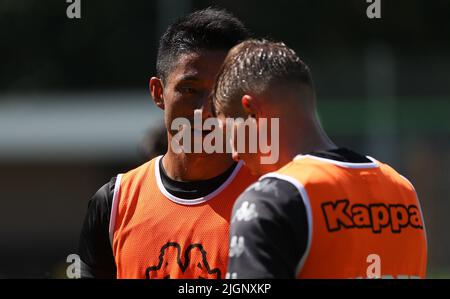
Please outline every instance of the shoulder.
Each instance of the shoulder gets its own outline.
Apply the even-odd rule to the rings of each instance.
[[[126,184],[132,184],[133,182],[140,181],[144,180],[149,177],[155,177],[158,172],[159,174],[159,162],[162,156],[158,156],[147,162],[138,166],[137,167],[126,172],[122,174],[119,174],[117,180],[121,185]]]
[[[91,209],[98,210],[104,210],[102,211],[108,210],[110,211],[111,209],[113,198],[114,191],[117,178],[116,176],[115,176],[110,179],[110,181],[105,184],[100,188],[98,190],[92,197],[89,202],[89,206]]]
[[[263,176],[262,178],[269,177],[276,177],[284,181],[288,181],[299,189],[303,188],[299,181],[305,181],[305,180],[319,182],[328,177],[331,171],[335,169],[336,165],[322,161],[314,157],[306,156],[297,156],[290,162],[275,172],[269,173]]]
[[[130,170],[129,170],[121,175],[122,176],[135,176],[149,171],[150,168],[159,166],[158,165],[160,160],[163,156],[158,156]]]
[[[284,179],[275,175],[262,176],[258,181],[257,181],[252,184],[247,188],[243,194],[250,198],[253,195],[262,198],[270,198],[285,199],[290,198],[298,194],[298,190],[294,183]]]
[[[242,213],[251,209],[264,209],[269,210],[276,214],[286,214],[286,211],[293,210],[298,210],[298,207],[304,208],[300,193],[296,186],[290,182],[276,177],[262,177],[262,178],[248,187],[237,200],[235,204],[235,209],[236,217],[239,217]]]
[[[404,189],[415,193],[416,191],[413,184],[412,184],[410,180],[398,172],[398,171],[388,164],[377,161],[381,170],[386,178],[393,183],[394,183],[398,186],[402,187]]]

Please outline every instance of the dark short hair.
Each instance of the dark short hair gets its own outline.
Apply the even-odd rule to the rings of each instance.
[[[186,16],[181,18],[171,25],[163,35],[160,40],[157,58],[157,73],[160,78],[165,80],[181,54],[196,52],[204,50],[222,50],[227,51],[245,39],[249,38],[250,34],[242,22],[227,11],[215,8],[207,8],[207,9],[196,11]]]
[[[245,41],[231,49],[224,62],[218,74],[216,82],[211,99],[213,100],[213,109],[227,109],[231,108],[247,94],[251,95],[260,94],[271,86],[282,85],[293,83],[299,86],[304,86],[313,92],[313,86],[312,79],[309,68],[299,57],[293,50],[281,42],[276,42],[265,40],[257,40],[253,39]]]

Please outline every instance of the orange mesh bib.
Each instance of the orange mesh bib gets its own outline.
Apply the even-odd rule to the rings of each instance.
[[[192,200],[185,200],[171,195],[162,185],[158,166],[160,157],[159,157],[125,174],[118,176],[114,196],[110,230],[113,251],[117,268],[117,278],[204,278],[215,279],[224,278],[226,271],[228,255],[228,242],[229,224],[233,203],[244,189],[256,179],[240,162],[227,181],[218,189],[206,197]]]
[[[369,262],[368,257],[375,254],[379,257],[379,265],[382,278],[424,278],[426,274],[427,250],[425,229],[419,202],[413,186],[403,177],[390,167],[371,158],[372,163],[344,163],[307,155],[299,157],[278,171],[267,175],[289,181],[297,187],[307,207],[310,231],[307,252],[298,266],[298,278],[363,278],[368,277]]]

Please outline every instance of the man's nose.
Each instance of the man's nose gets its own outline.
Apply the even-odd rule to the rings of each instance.
[[[198,107],[197,108],[202,110],[202,119],[205,120],[209,118],[213,117],[211,101],[209,95],[210,94],[206,94],[199,100],[198,105]]]

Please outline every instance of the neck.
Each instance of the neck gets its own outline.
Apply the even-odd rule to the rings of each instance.
[[[199,181],[213,178],[223,173],[232,166],[233,162],[231,155],[219,153],[207,154],[203,153],[199,154],[188,154],[182,153],[178,154],[173,152],[169,146],[166,154],[164,155],[162,163],[167,174],[171,179],[179,181]]]
[[[333,143],[324,130],[315,116],[313,118],[295,126],[292,126],[292,122],[289,124],[284,124],[280,126],[281,134],[279,149],[280,147],[280,154],[279,161],[273,166],[278,169],[290,162],[298,155],[316,151],[323,151],[337,148],[337,146]]]

